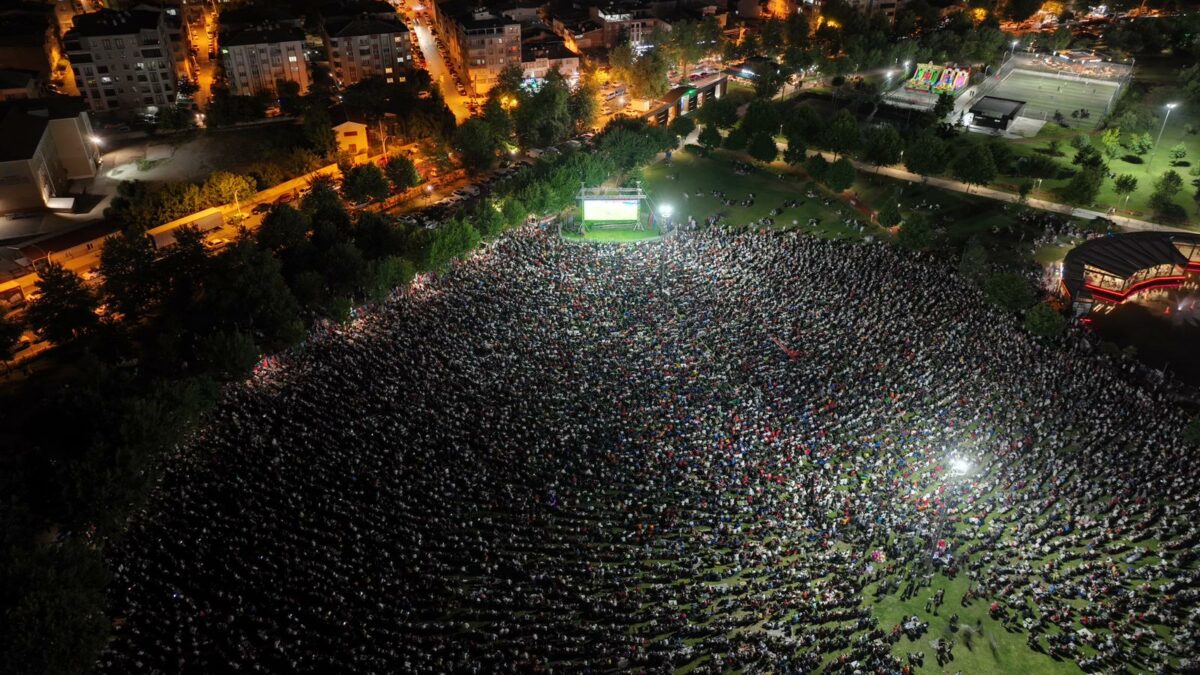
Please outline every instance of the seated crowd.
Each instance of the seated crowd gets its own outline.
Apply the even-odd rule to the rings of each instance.
[[[1160,392],[1132,383],[1125,366],[1100,355],[1078,334],[1050,347],[1026,334],[1013,317],[993,309],[945,263],[880,244],[828,241],[797,233],[747,234],[712,228],[637,247],[576,245],[531,228],[512,232],[438,278],[424,280],[349,326],[330,328],[247,385],[231,388],[212,423],[179,453],[154,501],[110,551],[117,636],[101,659],[102,672],[480,672],[632,670],[662,672],[691,664],[701,671],[905,673],[932,661],[953,673],[969,629],[1019,632],[1029,648],[1093,671],[1183,671],[1200,646],[1198,458],[1179,439],[1184,420]],[[928,632],[930,614],[963,612],[973,606],[991,615],[986,626],[965,621],[952,638]],[[902,618],[882,621],[874,606],[916,599]],[[946,579],[964,583],[965,592],[946,593]]]

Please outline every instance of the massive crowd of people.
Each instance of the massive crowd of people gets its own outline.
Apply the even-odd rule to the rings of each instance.
[[[1180,441],[1182,415],[1076,336],[1048,346],[1025,334],[1013,317],[993,309],[945,263],[882,244],[828,241],[797,233],[731,233],[716,227],[637,246],[574,245],[530,227],[508,234],[435,280],[419,284],[350,326],[334,328],[269,372],[229,391],[213,422],[179,454],[151,505],[109,551],[117,635],[99,664],[103,672],[369,672],[664,671],[691,664],[701,671],[903,673],[932,662],[953,673],[973,631],[1019,631],[1031,649],[1093,671],[1186,669],[1199,646],[1198,459]],[[988,623],[963,624],[951,638],[928,631],[929,612],[961,612],[987,607]],[[913,613],[883,621],[878,606],[916,599]]]

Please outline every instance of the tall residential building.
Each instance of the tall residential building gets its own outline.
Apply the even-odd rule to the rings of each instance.
[[[485,11],[473,11],[453,17],[454,34],[452,40],[457,43],[457,52],[466,68],[470,86],[480,95],[485,94],[495,83],[500,72],[510,65],[521,66],[521,26],[513,20],[497,16]]]
[[[251,95],[262,92],[276,93],[278,81],[289,81],[298,83],[300,94],[308,90],[310,79],[304,51],[305,35],[303,30],[291,25],[272,25],[249,26],[229,31],[222,31],[219,42],[225,77],[230,91],[236,95]]]
[[[405,72],[411,65],[411,45],[409,31],[400,20],[386,20],[363,15],[361,16],[326,20],[323,26],[325,45],[333,76],[342,84],[347,86],[366,78],[377,76],[389,83],[401,81]]]
[[[176,52],[184,50],[178,22],[161,11],[149,9],[118,11],[105,9],[96,12],[75,16],[73,28],[64,36],[64,48],[71,65],[77,87],[93,112],[113,112],[124,115],[152,111],[174,102],[178,74]]]

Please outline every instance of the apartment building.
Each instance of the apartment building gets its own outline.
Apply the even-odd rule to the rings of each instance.
[[[363,15],[356,17],[327,19],[323,26],[324,43],[332,74],[342,85],[347,86],[369,77],[380,77],[389,83],[403,81],[404,73],[412,66],[412,56],[410,35],[406,26],[397,19],[385,20],[368,15]]]
[[[49,208],[65,209],[73,206],[73,199],[66,194],[71,180],[92,178],[96,175],[100,162],[100,151],[94,136],[84,100],[74,97],[55,97],[46,99],[20,100],[0,103],[0,137],[6,140],[0,144],[0,213]]]
[[[883,14],[894,21],[897,9],[906,4],[906,0],[849,0],[849,4],[861,12],[869,14],[878,13]]]
[[[150,9],[119,11],[105,9],[75,17],[72,29],[63,37],[64,49],[71,66],[77,88],[93,112],[110,112],[125,116],[143,112],[155,112],[157,107],[174,103],[178,76],[177,65],[187,51],[178,20],[161,11]]]
[[[231,30],[222,30],[219,40],[222,66],[229,90],[236,95],[251,95],[262,92],[275,93],[279,81],[297,82],[301,94],[309,90],[310,76],[304,51],[305,35],[303,30],[291,24],[245,25]]]
[[[521,66],[521,27],[519,23],[507,18],[495,15],[485,10],[478,10],[452,17],[453,40],[469,78],[469,88],[474,88],[475,93],[483,95],[494,85],[500,72],[510,65]],[[456,49],[451,48],[452,55]]]
[[[651,34],[658,28],[669,30],[670,25],[658,17],[654,7],[635,2],[622,2],[600,6],[596,5],[589,7],[589,17],[601,27],[605,47],[610,48],[615,46],[623,39],[628,39],[631,44],[636,46],[647,42]]]
[[[525,79],[543,80],[551,71],[557,70],[570,84],[578,81],[580,62],[579,56],[567,48],[562,41],[527,44],[522,47],[522,69]]]

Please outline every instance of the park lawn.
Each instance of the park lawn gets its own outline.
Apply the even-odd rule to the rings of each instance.
[[[852,189],[859,194],[863,202],[877,209],[885,199],[899,191],[900,212],[906,217],[921,205],[940,204],[941,208],[932,211],[921,207],[920,212],[931,217],[934,223],[943,229],[947,246],[956,251],[962,250],[971,239],[978,238],[988,250],[992,261],[1007,265],[1021,265],[1029,260],[1030,250],[1008,229],[1017,215],[1017,206],[974,195],[948,191],[923,183],[912,183],[874,174],[859,172],[858,179]]]
[[[656,239],[660,236],[655,230],[639,230],[621,228],[617,229],[593,229],[583,236],[573,233],[563,233],[564,238],[579,241],[585,241],[615,243],[629,243]]]
[[[864,222],[865,218],[846,203],[830,195],[810,180],[790,171],[783,164],[774,164],[767,168],[755,167],[752,172],[740,175],[734,171],[737,161],[728,153],[718,152],[709,157],[700,157],[690,152],[676,152],[671,165],[659,162],[643,170],[644,186],[657,205],[670,204],[674,211],[673,220],[683,223],[690,215],[700,223],[710,216],[721,212],[732,225],[747,225],[755,222],[786,201],[795,200],[802,203],[775,216],[775,227],[781,229],[798,229],[828,238],[857,238],[862,236],[858,229],[844,224],[843,220],[853,216]],[[726,207],[710,193],[715,189],[723,191],[735,204]],[[737,204],[751,193],[755,194],[754,203],[747,208]],[[866,233],[878,234],[883,231],[870,225]],[[810,217],[820,219],[816,226],[807,226]],[[827,207],[822,200],[833,198],[833,203]],[[807,196],[810,191],[818,196],[814,199]]]
[[[1043,265],[1062,261],[1067,253],[1082,241],[1073,239],[1064,244],[1056,243],[1043,246],[1038,249],[1033,257],[1035,261]]]
[[[1194,178],[1188,172],[1200,163],[1200,134],[1188,133],[1188,129],[1200,129],[1200,108],[1178,101],[1178,91],[1172,84],[1151,88],[1140,104],[1155,113],[1159,120],[1149,132],[1154,139],[1163,128],[1162,139],[1151,163],[1151,154],[1139,158],[1124,150],[1115,158],[1108,159],[1110,171],[1116,174],[1130,174],[1138,178],[1138,188],[1130,197],[1126,208],[1124,197],[1115,193],[1113,180],[1105,180],[1096,202],[1097,209],[1118,208],[1120,213],[1143,219],[1154,219],[1154,214],[1149,202],[1155,180],[1170,168],[1183,177],[1184,187],[1174,200],[1183,207],[1188,216],[1188,225],[1195,227],[1200,221],[1197,215],[1197,204],[1192,198],[1195,188],[1190,184]],[[1056,159],[1063,168],[1075,169],[1071,163],[1076,151],[1070,145],[1070,140],[1084,132],[1074,129],[1064,129],[1050,121],[1035,138],[1011,139],[1010,143],[1018,156],[1044,153],[1050,140],[1059,139],[1061,156]],[[1068,179],[1044,180],[1031,197],[1062,201],[1054,191],[1067,183]],[[1014,190],[1021,178],[1005,174],[996,182],[995,187]],[[1187,157],[1174,165],[1169,157],[1170,149],[1181,143],[1187,148]],[[1181,102],[1172,112],[1165,128],[1161,124],[1163,108],[1166,102]],[[1099,149],[1102,130],[1085,133]]]
[[[874,585],[866,587],[864,594],[883,631],[889,631],[906,616],[916,615],[929,623],[929,630],[914,643],[904,636],[893,646],[893,654],[907,664],[906,653],[921,651],[925,653],[924,667],[914,669],[915,673],[938,675],[944,672],[983,673],[1018,673],[1022,675],[1040,675],[1077,674],[1082,672],[1075,663],[1055,660],[1045,654],[1032,651],[1027,645],[1025,632],[1009,633],[1002,625],[988,616],[988,601],[977,599],[965,608],[960,603],[969,582],[965,575],[961,574],[953,580],[937,574],[931,586],[919,589],[916,595],[906,601],[901,601],[899,591],[874,602]],[[954,640],[953,659],[943,667],[938,666],[933,641],[939,637]],[[936,616],[924,611],[925,601],[942,588],[946,589],[944,602]],[[964,629],[969,626],[976,631],[972,648],[967,649],[964,638]],[[955,613],[959,614],[960,626],[956,633],[949,630],[949,617]]]

